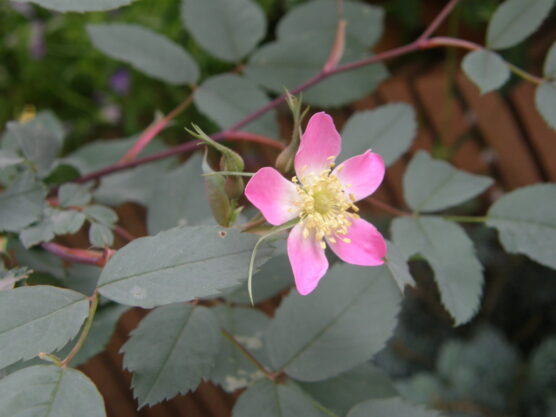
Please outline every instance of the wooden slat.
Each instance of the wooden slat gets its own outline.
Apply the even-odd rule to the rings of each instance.
[[[525,128],[529,141],[532,145],[545,173],[550,181],[556,181],[556,132],[552,130],[540,115],[533,104],[534,100],[535,86],[527,82],[522,82],[514,88],[511,94],[512,101]]]
[[[462,93],[475,115],[478,127],[485,140],[497,154],[496,163],[499,168],[501,178],[507,189],[512,189],[541,181],[541,177],[534,160],[528,148],[517,124],[510,110],[498,93],[494,92],[481,96],[477,87],[472,84],[463,73],[459,73],[457,79],[458,84]]]
[[[454,95],[450,90],[450,84],[444,69],[439,67],[419,77],[416,82],[415,86],[419,96],[419,100],[423,105],[425,111],[443,146],[454,151],[451,159],[456,167],[470,171],[483,174],[488,172],[488,167],[481,157],[481,150],[477,141],[473,138],[467,139],[458,147],[458,143],[465,135],[469,135],[471,126],[464,114],[463,108]]]

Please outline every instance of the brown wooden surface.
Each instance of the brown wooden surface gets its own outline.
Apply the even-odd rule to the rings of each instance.
[[[417,149],[436,150],[442,149],[455,165],[471,172],[493,176],[498,182],[487,194],[487,199],[492,200],[498,195],[496,189],[506,191],[529,184],[544,181],[556,181],[556,133],[549,129],[533,107],[533,86],[522,82],[513,88],[506,99],[496,92],[481,96],[476,88],[461,74],[449,78],[444,68],[439,67],[420,74],[406,71],[384,83],[376,93],[355,103],[349,111],[337,111],[334,115],[339,126],[346,121],[350,113],[392,102],[406,102],[412,104],[417,112],[419,131],[411,151],[388,169],[385,184],[374,196],[404,209],[402,177],[412,153]],[[106,352],[90,360],[82,369],[98,386],[106,401],[108,416],[113,417],[147,416],[152,417],[229,417],[231,408],[237,396],[229,395],[208,383],[203,383],[195,393],[179,397],[151,408],[145,407],[137,412],[130,388],[131,376],[122,370],[122,357],[119,350],[129,333],[146,313],[138,308],[126,314],[120,322]],[[144,215],[143,211],[129,205],[120,208],[125,227],[138,237],[146,233],[141,221]]]

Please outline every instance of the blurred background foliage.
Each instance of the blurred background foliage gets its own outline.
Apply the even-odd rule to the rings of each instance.
[[[389,346],[379,355],[377,362],[394,377],[401,393],[409,399],[443,409],[455,416],[490,416],[523,415],[533,417],[556,415],[556,273],[519,256],[508,256],[499,246],[493,232],[484,228],[469,228],[486,269],[486,286],[481,311],[473,321],[462,327],[453,328],[447,315],[432,295],[436,290],[430,271],[424,262],[412,264],[412,273],[419,283],[418,289],[407,290],[399,327]],[[141,131],[153,120],[156,111],[169,112],[189,93],[186,88],[166,85],[104,55],[92,47],[84,28],[86,23],[114,21],[136,23],[166,35],[186,48],[198,63],[204,77],[234,69],[232,65],[219,61],[205,53],[185,31],[179,17],[179,2],[175,0],[136,1],[116,12],[60,15],[25,3],[0,2],[0,125],[20,116],[29,105],[38,109],[52,109],[67,125],[69,134],[65,144],[65,153],[98,138],[127,137]],[[429,3],[436,8],[443,1],[399,0],[369,1],[384,7],[387,15],[386,36],[392,36],[396,45],[411,40],[423,29]],[[487,22],[499,2],[495,0],[465,0],[449,22],[450,35],[464,34],[480,42]],[[192,106],[162,136],[170,144],[184,140],[183,124],[193,120],[209,131],[214,126]],[[303,0],[258,0],[270,20],[269,35],[280,16]],[[516,64],[527,68],[527,42],[502,53]],[[455,61],[456,51],[434,51],[448,57],[446,66]],[[399,61],[426,59],[412,54]]]

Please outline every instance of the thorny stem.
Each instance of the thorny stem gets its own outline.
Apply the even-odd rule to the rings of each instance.
[[[90,304],[88,316],[79,338],[75,345],[65,359],[62,360],[60,364],[61,367],[66,367],[69,363],[77,354],[83,345],[88,335],[91,328],[98,305],[99,301],[99,296],[96,290],[90,298]]]
[[[191,104],[193,97],[191,93],[188,97],[166,116],[160,120],[153,123],[144,131],[134,145],[119,161],[119,163],[124,163],[133,160],[150,142],[156,135],[168,125],[168,123],[186,109]]]
[[[252,353],[243,346],[233,335],[223,328],[221,330],[222,335],[235,347],[248,359],[254,364],[256,368],[260,370],[263,374],[271,380],[274,380],[277,376],[277,374],[273,373],[267,369],[264,365],[257,360]]]

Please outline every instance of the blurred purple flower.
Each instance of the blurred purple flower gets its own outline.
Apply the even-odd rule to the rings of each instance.
[[[110,88],[116,93],[120,95],[127,95],[130,89],[131,79],[129,71],[125,69],[120,69],[115,71],[110,78]]]
[[[36,60],[39,60],[43,58],[46,52],[46,49],[44,41],[44,25],[41,21],[35,20],[31,24],[31,33],[29,41],[29,52],[32,58]]]

